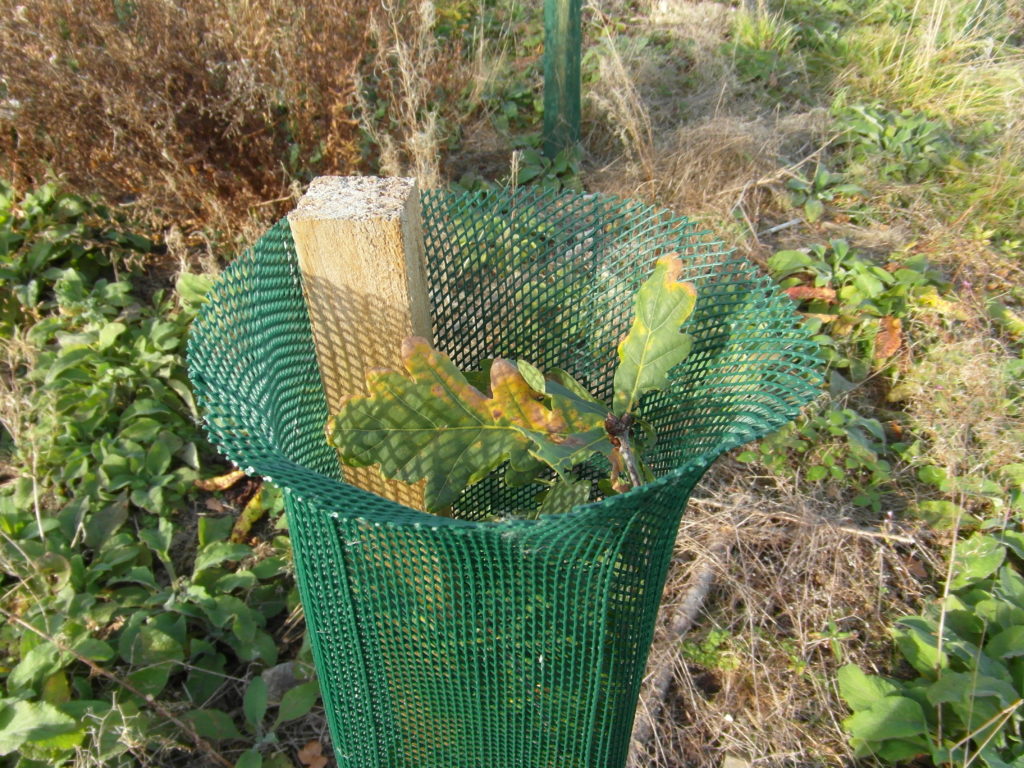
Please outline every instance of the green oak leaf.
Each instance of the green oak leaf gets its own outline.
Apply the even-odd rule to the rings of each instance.
[[[412,336],[403,343],[402,358],[407,374],[379,369],[367,375],[368,396],[351,397],[327,427],[331,442],[338,450],[344,462],[355,467],[379,464],[383,476],[411,483],[426,477],[425,504],[431,512],[451,505],[463,489],[479,481],[507,460],[515,467],[529,466],[529,456],[544,460],[548,455],[560,465],[567,457],[578,457],[584,437],[604,422],[588,410],[570,409],[564,413],[544,403],[544,395],[531,387],[515,364],[501,358],[491,361],[489,373],[490,395],[472,386],[447,356],[431,347],[425,339]]]
[[[567,512],[577,505],[586,503],[589,498],[591,487],[589,481],[563,478],[559,478],[555,484],[546,492],[538,510],[534,515],[554,514]]]
[[[543,471],[547,465],[532,456],[528,455],[524,459],[516,457],[523,462],[518,464],[509,463],[504,474],[504,479],[507,486],[511,488],[524,487],[534,482]]]
[[[684,360],[692,346],[692,336],[680,333],[680,328],[693,312],[696,300],[696,290],[692,284],[678,281],[682,271],[682,263],[677,254],[670,254],[659,259],[650,278],[644,282],[636,294],[633,324],[618,348],[619,364],[614,377],[614,413],[619,416],[634,411],[640,398],[649,391],[662,389],[668,385],[668,372]]]

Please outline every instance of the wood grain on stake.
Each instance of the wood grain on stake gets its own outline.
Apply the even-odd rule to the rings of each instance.
[[[432,338],[418,191],[414,178],[318,177],[288,218],[299,262],[319,366],[330,413],[337,413],[346,397],[366,393],[365,374],[377,366],[402,370],[400,354],[402,340],[411,335]],[[345,481],[412,507],[423,509],[422,484],[414,486],[382,478],[377,467],[344,468]]]

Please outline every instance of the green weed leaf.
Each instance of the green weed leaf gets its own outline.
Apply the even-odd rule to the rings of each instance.
[[[74,719],[63,713],[51,704],[43,702],[17,701],[10,706],[0,711],[0,755],[7,755],[19,749],[27,742],[40,742],[77,731],[79,726]]]
[[[929,619],[916,616],[909,616],[901,619],[893,630],[893,634],[900,650],[909,663],[921,674],[927,677],[934,678],[939,671],[948,667],[949,662],[947,653],[939,649],[937,638],[937,624]]]
[[[1006,659],[1015,657],[1024,656],[1024,626],[1012,626],[996,634],[992,638],[985,646],[985,653],[989,656],[996,659]]]
[[[220,564],[226,561],[237,561],[249,555],[252,551],[250,547],[241,543],[222,542],[218,541],[208,545],[197,555],[194,566],[194,575],[202,571]]]
[[[1004,544],[992,536],[976,533],[965,541],[959,543],[952,569],[953,576],[950,582],[950,589],[956,590],[987,577],[994,573],[1004,561],[1006,552]]]
[[[839,669],[837,673],[837,679],[841,696],[854,711],[869,709],[876,701],[886,696],[896,693],[898,689],[895,684],[876,675],[869,675],[865,673],[857,666],[853,664],[848,664]]]
[[[262,768],[263,764],[263,760],[261,755],[256,749],[250,749],[243,753],[236,762],[234,768]]]
[[[1005,680],[973,673],[961,673],[945,672],[938,680],[927,689],[927,697],[929,702],[934,705],[945,703],[962,702],[968,704],[976,697],[994,696],[998,698],[1002,706],[1007,706],[1017,699],[1017,694],[1012,684]]]
[[[212,276],[183,272],[179,275],[176,285],[177,292],[183,306],[188,310],[194,311],[200,306],[206,302],[207,295],[212,288],[214,281]]]
[[[186,713],[183,718],[194,726],[198,734],[204,738],[216,741],[239,739],[245,738],[240,732],[229,714],[221,710],[213,708],[205,708]]]
[[[275,722],[275,728],[282,723],[302,717],[308,714],[319,699],[320,693],[318,682],[315,680],[301,684],[290,689],[283,695]]]
[[[248,683],[243,700],[243,711],[246,721],[256,732],[260,729],[268,705],[268,694],[266,682],[262,677],[255,677]]]
[[[810,197],[804,204],[804,212],[806,219],[809,223],[813,223],[819,220],[823,215],[825,210],[823,202],[819,199],[815,197]]]
[[[680,328],[693,312],[696,300],[696,290],[692,284],[678,281],[682,271],[682,263],[677,254],[660,258],[651,276],[640,288],[635,299],[633,325],[618,347],[619,365],[615,373],[613,410],[616,415],[634,411],[640,398],[649,391],[663,389],[668,383],[668,372],[686,358],[692,345],[692,336],[680,333]]]
[[[23,655],[20,662],[11,670],[7,680],[8,690],[14,691],[25,688],[36,686],[42,678],[52,674],[57,671],[63,666],[61,653],[52,643],[44,642],[32,648]]]
[[[900,695],[889,695],[878,699],[866,709],[859,711],[844,721],[844,725],[852,736],[870,742],[880,742],[892,739],[901,739],[925,734],[927,727],[925,717],[920,704],[914,700]]]

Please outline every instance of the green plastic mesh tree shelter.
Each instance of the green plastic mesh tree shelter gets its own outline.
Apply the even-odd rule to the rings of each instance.
[[[684,254],[687,279],[698,287],[698,307],[685,328],[696,339],[692,353],[672,375],[670,389],[648,395],[641,412],[657,429],[657,444],[647,455],[657,480],[635,490],[534,521],[481,522],[482,518],[531,505],[538,488],[508,489],[499,478],[466,489],[451,519],[428,515],[349,485],[323,433],[328,415],[288,222],[275,225],[220,277],[192,331],[188,365],[214,441],[235,464],[280,486],[286,500],[300,591],[339,766],[346,768],[617,768],[626,761],[635,706],[678,523],[691,490],[717,455],[783,426],[818,390],[817,353],[787,299],[765,276],[688,220],[639,203],[600,196],[530,190],[469,193],[436,191],[423,195],[423,223],[435,345],[465,369],[491,356],[528,360],[543,369],[560,365],[605,400],[609,398],[617,340],[629,329],[633,293],[663,252]]]

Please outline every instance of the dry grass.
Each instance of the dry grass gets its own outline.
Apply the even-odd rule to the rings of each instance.
[[[816,158],[832,135],[829,117],[824,109],[766,110],[739,79],[723,43],[739,12],[720,3],[689,3],[664,1],[655,3],[645,36],[629,38],[619,35],[600,13],[596,17],[601,40],[595,51],[599,74],[586,94],[592,115],[587,142],[594,168],[587,176],[588,187],[614,194],[648,200],[702,220],[742,240],[757,230],[764,221],[779,217],[787,207],[780,185],[794,170]],[[646,42],[649,38],[664,41],[662,46]]]
[[[835,690],[835,670],[844,663],[856,662],[869,669],[888,654],[887,621],[894,613],[912,611],[922,600],[921,568],[936,568],[927,540],[920,532],[860,528],[855,509],[838,508],[833,500],[813,497],[773,478],[769,486],[726,461],[713,470],[691,501],[677,541],[677,560],[669,576],[658,633],[648,666],[648,681],[666,664],[674,670],[674,686],[656,723],[651,743],[631,756],[631,768],[718,768],[728,756],[754,766],[839,765],[852,757],[839,724],[845,710]],[[691,649],[713,630],[724,631],[726,637],[712,663],[688,661],[678,642],[669,642],[665,629],[676,605],[684,598],[691,563],[711,542],[724,537],[729,553],[717,563],[716,581],[700,621],[683,640]],[[654,705],[645,689],[638,711],[639,719]]]
[[[358,0],[291,2],[145,0],[137,3],[47,0],[19,7],[0,18],[0,107],[0,173],[24,188],[54,174],[69,187],[117,201],[136,203],[136,209],[184,228],[234,233],[250,214],[264,221],[286,209],[301,183],[314,173],[353,173],[363,167],[359,125],[353,110],[357,76],[376,49],[386,50],[401,39],[417,39],[418,14],[394,9],[376,22],[376,5]],[[443,61],[460,61],[459,57],[437,52],[431,66],[413,71],[437,92],[445,83],[462,76],[458,65],[441,69]],[[369,76],[387,81],[394,61],[381,60]],[[384,104],[390,98],[388,83],[376,83]]]

